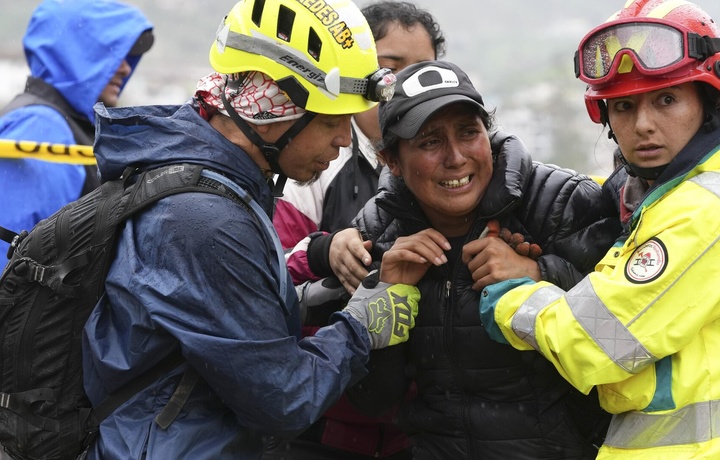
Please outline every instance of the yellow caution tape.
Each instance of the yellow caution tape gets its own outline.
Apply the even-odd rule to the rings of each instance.
[[[607,178],[603,176],[595,175],[590,175],[588,176],[599,184],[602,186]]]
[[[53,144],[45,142],[7,140],[8,139],[0,139],[0,158],[19,159],[28,158],[52,162],[82,165],[92,165],[97,163],[91,146],[77,145]],[[606,178],[598,175],[590,175],[589,177],[602,185]]]
[[[22,141],[0,139],[0,158],[19,159],[34,159],[52,162],[61,163],[83,165],[89,165],[96,164],[96,160],[91,146],[76,145],[53,144],[46,142]]]

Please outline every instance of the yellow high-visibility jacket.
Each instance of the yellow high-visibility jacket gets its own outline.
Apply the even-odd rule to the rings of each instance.
[[[563,376],[578,389],[586,393],[594,386],[598,387],[602,408],[615,415],[598,458],[659,459],[720,458],[720,148],[716,147],[686,175],[651,192],[634,214],[628,239],[618,241],[597,266],[596,270],[567,292],[549,283],[513,280],[489,286],[482,294],[481,313],[486,328],[497,341],[505,340],[518,349],[536,349],[554,364]]]

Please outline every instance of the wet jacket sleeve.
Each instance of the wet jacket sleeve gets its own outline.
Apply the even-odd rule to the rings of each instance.
[[[543,249],[543,255],[537,260],[543,280],[550,282],[564,289],[569,289],[594,269],[595,265],[612,245],[621,232],[621,227],[614,203],[604,195],[600,185],[583,175],[577,175],[570,171],[536,163],[530,187],[523,198],[525,205],[520,207],[529,213],[523,220],[529,233],[535,236],[536,241]]]

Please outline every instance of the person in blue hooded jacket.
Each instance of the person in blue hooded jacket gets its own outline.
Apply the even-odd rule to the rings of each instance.
[[[33,12],[23,39],[24,50],[30,73],[24,91],[0,111],[0,139],[23,140],[56,144],[92,145],[94,140],[93,105],[100,100],[107,106],[117,106],[119,96],[142,56],[153,44],[153,24],[135,7],[113,0],[44,0]],[[7,159],[0,156],[0,194],[3,198],[0,225],[12,231],[30,230],[35,224],[99,185],[95,166],[87,166],[53,163],[30,159]],[[0,240],[0,255],[7,252],[8,244]]]
[[[293,0],[241,0],[222,21],[209,55],[213,72],[200,80],[194,97],[182,105],[108,108],[97,104],[95,152],[103,181],[119,177],[129,166],[180,171],[186,163],[210,168],[230,188],[243,188],[260,213],[216,193],[192,192],[169,195],[128,220],[120,234],[105,284],[106,294],[89,316],[83,335],[83,380],[88,399],[96,406],[118,389],[181,352],[184,362],[146,386],[101,422],[96,442],[90,448],[87,459],[258,459],[274,439],[294,436],[306,429],[340,398],[345,388],[365,376],[369,351],[407,340],[419,300],[415,273],[407,273],[406,251],[390,252],[377,276],[364,281],[343,311],[337,312],[315,336],[301,338],[301,307],[286,266],[282,247],[272,224],[273,195],[281,192],[284,178],[312,182],[339,156],[340,147],[350,144],[352,114],[372,108],[378,100],[392,96],[395,79],[389,69],[379,69],[372,33],[358,7],[346,0],[326,0],[322,15],[312,3]],[[188,374],[200,376],[182,405],[169,404]],[[164,418],[166,408],[179,408],[175,417]]]

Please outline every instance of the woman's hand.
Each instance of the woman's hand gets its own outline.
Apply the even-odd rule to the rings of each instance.
[[[369,250],[372,248],[372,241],[367,241],[363,242],[360,232],[354,228],[348,228],[335,234],[330,244],[329,255],[330,266],[337,277],[349,293],[353,294],[358,286],[368,273],[367,267],[371,264],[372,260]]]
[[[472,289],[479,291],[491,284],[510,279],[522,278],[527,276],[536,281],[540,281],[541,275],[539,267],[534,257],[521,255],[518,248],[523,246],[518,245],[514,248],[501,237],[497,236],[488,236],[468,243],[463,247],[462,259],[467,265],[471,273],[474,283]],[[536,251],[540,251],[539,246]]]
[[[438,266],[448,262],[444,252],[450,249],[450,245],[446,238],[439,232],[433,229],[427,229],[410,236],[398,238],[390,249],[384,253],[380,270],[380,280],[386,283],[416,285],[432,264]]]

